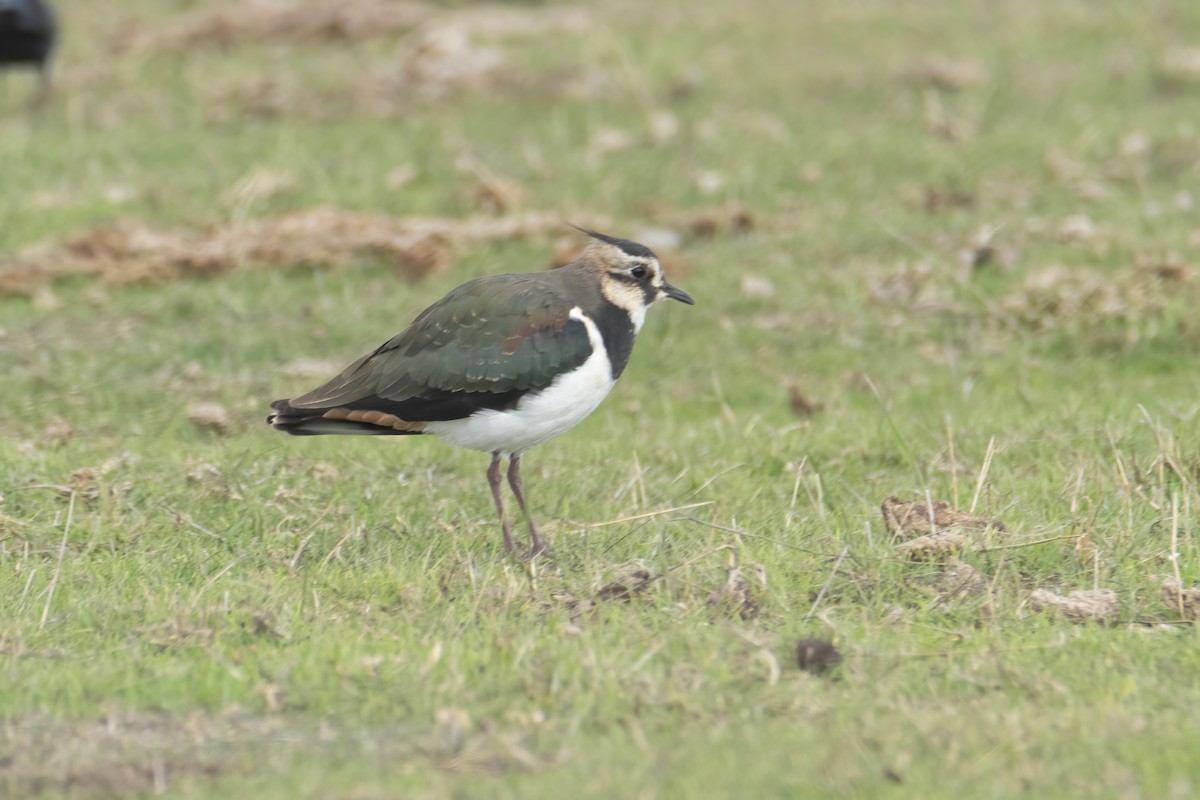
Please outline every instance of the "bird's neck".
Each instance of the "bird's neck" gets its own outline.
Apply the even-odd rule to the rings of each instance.
[[[613,381],[618,378],[628,363],[636,336],[640,330],[645,314],[645,308],[640,309],[640,313],[632,314],[624,309],[609,302],[602,302],[593,314],[594,320],[602,336],[611,366]]]

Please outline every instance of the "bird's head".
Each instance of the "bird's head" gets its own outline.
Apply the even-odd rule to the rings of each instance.
[[[649,248],[636,242],[578,228],[592,239],[580,258],[599,274],[601,291],[608,301],[639,317],[647,307],[661,299],[674,299],[690,305],[695,303],[687,293],[667,282],[659,259]]]

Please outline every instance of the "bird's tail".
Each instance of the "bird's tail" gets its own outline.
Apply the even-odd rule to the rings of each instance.
[[[271,404],[277,413],[268,416],[266,421],[276,429],[294,435],[417,435],[423,432],[423,424],[404,422],[391,415],[376,412],[352,410],[339,408],[323,409],[301,409],[291,406],[289,400],[278,400]]]

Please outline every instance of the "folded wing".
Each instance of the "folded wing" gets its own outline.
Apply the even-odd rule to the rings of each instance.
[[[477,279],[462,285],[419,316],[409,328],[354,364],[326,384],[298,398],[273,403],[278,413],[268,420],[277,427],[293,433],[420,433],[424,422],[462,419],[482,409],[510,409],[528,392],[547,387],[561,374],[581,366],[593,351],[584,325],[569,316],[571,307],[552,287],[520,275]]]

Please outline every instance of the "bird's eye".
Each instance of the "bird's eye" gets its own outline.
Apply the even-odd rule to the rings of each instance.
[[[645,278],[648,272],[647,267],[641,265],[633,267],[630,271],[630,275],[636,279],[640,280]]]

